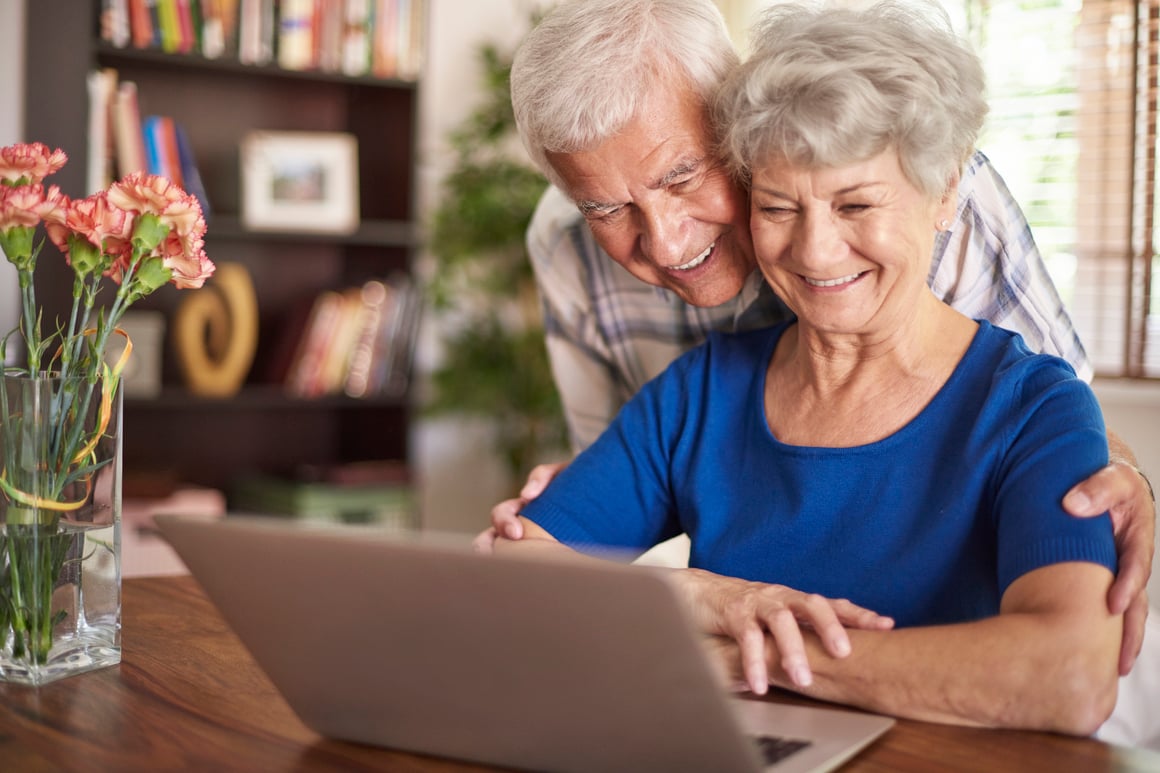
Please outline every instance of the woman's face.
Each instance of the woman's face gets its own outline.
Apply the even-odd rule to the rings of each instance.
[[[757,262],[771,286],[805,324],[821,332],[844,334],[889,333],[905,322],[925,290],[937,224],[954,216],[955,191],[941,200],[933,200],[914,187],[903,174],[896,152],[892,149],[865,161],[838,168],[805,168],[791,164],[782,156],[753,168],[750,223]]]

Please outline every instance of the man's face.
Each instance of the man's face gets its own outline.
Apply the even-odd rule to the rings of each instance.
[[[600,245],[613,259],[641,281],[672,291],[689,304],[704,307],[720,305],[736,296],[755,266],[749,229],[747,196],[717,160],[705,107],[690,88],[655,88],[636,117],[621,133],[590,151],[549,154],[548,160],[563,182],[565,190],[583,213]]]

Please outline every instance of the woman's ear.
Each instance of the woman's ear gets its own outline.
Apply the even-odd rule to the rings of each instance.
[[[954,221],[957,207],[960,174],[956,172],[948,181],[945,191],[936,208],[935,221],[937,230],[946,231]]]

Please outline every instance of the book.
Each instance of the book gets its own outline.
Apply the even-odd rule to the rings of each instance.
[[[280,67],[291,70],[311,69],[314,65],[315,5],[314,0],[282,0],[278,19],[277,52],[277,60]]]
[[[147,116],[142,121],[141,128],[145,152],[145,158],[146,164],[145,169],[148,173],[158,175],[165,175],[164,165],[161,156],[160,142],[157,137],[157,116]]]
[[[370,64],[370,48],[372,11],[371,0],[345,0],[342,34],[342,44],[341,67],[343,73],[349,76],[361,76],[368,72]]]
[[[383,316],[388,307],[389,294],[386,284],[379,280],[370,280],[361,287],[360,297],[363,307],[363,313],[359,321],[359,326],[350,355],[342,391],[350,397],[360,398],[368,395],[376,343],[383,325]]]
[[[175,15],[177,26],[177,53],[192,53],[196,47],[196,35],[194,30],[193,5],[197,0],[175,0]]]
[[[167,53],[175,53],[180,50],[181,42],[180,28],[177,13],[177,0],[155,0],[160,31],[160,48]]]
[[[132,45],[136,48],[149,48],[153,41],[152,16],[145,0],[128,0],[131,38]]]
[[[174,123],[174,128],[177,147],[178,161],[184,189],[190,194],[197,198],[201,206],[203,215],[208,220],[211,210],[209,199],[197,165],[192,145],[184,128],[181,124]]]
[[[314,62],[318,69],[325,72],[339,72],[342,68],[343,25],[344,25],[345,0],[317,0],[315,13]]]
[[[215,59],[224,55],[226,49],[225,22],[223,15],[223,4],[218,0],[200,0],[201,14],[200,39],[200,50],[203,56],[210,59]]]
[[[181,172],[174,121],[168,116],[149,115],[142,120],[142,131],[146,152],[146,162],[149,173],[165,177],[184,189],[184,180]]]
[[[132,81],[120,81],[117,87],[115,99],[113,127],[115,138],[117,175],[122,178],[131,173],[148,170],[139,109],[136,83]]]
[[[327,290],[319,294],[315,300],[302,338],[299,343],[287,376],[286,389],[290,394],[300,397],[316,397],[321,395],[320,377],[327,350],[341,315],[343,300],[339,292]]]
[[[372,356],[366,395],[399,396],[405,393],[410,380],[410,373],[415,338],[417,333],[421,304],[418,290],[406,275],[398,275],[387,281],[388,299],[384,306],[381,318],[381,324]]]
[[[112,182],[115,172],[113,117],[113,108],[117,87],[118,74],[115,68],[104,68],[88,72],[87,85],[89,100],[88,156],[86,191],[91,194],[104,189]]]
[[[397,35],[398,13],[397,0],[375,0],[374,13],[371,41],[371,71],[374,76],[381,78],[394,78],[397,74]]]
[[[302,341],[307,334],[315,301],[314,296],[304,296],[298,298],[291,303],[288,310],[281,316],[273,330],[270,341],[259,348],[257,354],[260,360],[255,366],[255,372],[260,374],[260,381],[267,384],[288,385],[293,367]]]
[[[270,382],[283,384],[289,394],[305,398],[344,394],[353,398],[403,395],[409,385],[414,346],[421,306],[421,294],[406,275],[401,274],[387,279],[371,279],[359,285],[320,293],[307,306],[301,303],[287,317],[280,340],[273,346],[264,370]]]
[[[274,0],[239,0],[238,57],[243,64],[259,65],[268,64],[274,59],[275,27],[276,18]]]
[[[162,48],[163,44],[162,37],[161,12],[158,5],[163,0],[143,0],[149,17],[149,23],[148,28],[151,34],[151,38],[146,47],[155,48]]]
[[[325,348],[315,381],[313,395],[318,396],[341,393],[348,371],[351,355],[363,325],[363,319],[367,312],[362,296],[361,288],[351,286],[340,293],[341,301],[333,327]]]
[[[102,0],[100,22],[101,39],[119,48],[127,47],[131,40],[129,10],[129,0]]]

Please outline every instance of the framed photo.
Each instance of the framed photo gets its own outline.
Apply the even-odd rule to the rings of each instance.
[[[245,135],[241,147],[242,195],[241,218],[245,228],[258,231],[305,232],[347,234],[357,229],[359,222],[357,140],[352,134],[272,131],[257,131]]]

